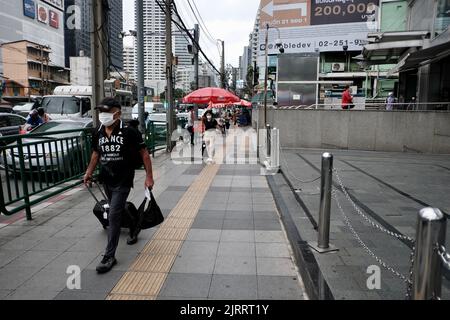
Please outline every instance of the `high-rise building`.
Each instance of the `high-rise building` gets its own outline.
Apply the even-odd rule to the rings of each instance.
[[[91,1],[81,0],[65,0],[65,13],[66,21],[64,33],[65,37],[65,60],[66,66],[70,66],[70,57],[80,56],[82,50],[86,56],[91,56],[90,34],[91,26],[91,9],[92,11]],[[109,16],[107,29],[109,30],[108,39],[110,58],[110,71],[115,71],[116,68],[122,71],[123,67],[123,43],[119,36],[123,26],[123,20],[122,13],[123,9],[122,0],[108,0],[108,16]]]
[[[252,55],[251,57],[252,51],[251,53],[251,48],[245,45],[243,54],[240,58],[240,66],[239,64],[240,70],[239,79],[244,81],[245,84],[246,80],[246,79],[249,66],[253,65],[251,63]]]
[[[155,0],[143,0],[144,38],[144,77],[147,83],[152,87],[158,87],[157,91],[161,91],[162,82],[166,79],[166,71],[165,30],[165,14],[158,5]],[[137,27],[137,14],[135,14],[135,24]]]
[[[20,1],[0,0],[0,43],[5,43],[26,40],[50,47],[51,52],[49,58],[51,63],[61,66],[64,66],[64,49],[65,45],[64,38],[64,7],[59,5],[57,1],[48,1],[26,0]],[[0,52],[0,74],[3,73],[2,57]]]
[[[260,21],[261,10],[262,9],[258,8],[253,31],[250,36],[250,43],[249,43],[251,50],[251,63],[257,62],[259,50],[258,45],[259,45],[259,41]]]
[[[137,78],[137,63],[136,50],[135,46],[125,46],[123,52],[123,59],[124,71],[128,73],[130,75],[130,79],[136,80]]]

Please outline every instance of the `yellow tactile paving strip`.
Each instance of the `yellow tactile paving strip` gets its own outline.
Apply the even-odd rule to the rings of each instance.
[[[210,165],[205,168],[186,192],[161,226],[134,262],[130,268],[123,276],[108,296],[107,300],[155,300],[159,293],[174,263],[183,243],[184,242],[211,184],[219,169],[220,165]]]

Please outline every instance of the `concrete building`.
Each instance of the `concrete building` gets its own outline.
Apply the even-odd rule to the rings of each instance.
[[[29,41],[24,40],[20,41],[5,43],[1,45],[3,69],[3,73],[6,78],[14,81],[24,87],[26,96],[51,94],[56,86],[65,85],[69,85],[69,70],[63,66],[55,64],[51,59],[51,49],[41,44]]]
[[[418,104],[416,109],[437,109],[442,108],[447,109],[450,98],[450,1],[442,0],[419,1],[405,0],[403,1],[383,1],[381,15],[381,32],[369,34],[369,43],[365,46],[363,54],[365,63],[386,68],[392,76],[399,75],[399,82],[396,94],[400,102],[410,103],[415,96],[417,103],[434,103],[445,102],[441,105],[432,105]],[[391,9],[395,4],[397,8],[405,8],[393,16]],[[393,22],[396,28],[388,28]]]
[[[176,67],[176,79],[175,88],[183,90],[184,92],[188,92],[192,91],[192,84],[194,83],[195,79],[195,73],[194,66],[190,65],[180,65]]]
[[[59,5],[53,1],[21,0],[9,1],[11,0],[0,0],[0,43],[6,43],[15,41],[26,40],[44,45],[50,47],[51,51],[49,58],[56,65],[63,66],[65,61],[64,22],[64,7]],[[4,66],[0,63],[0,74],[3,73]],[[0,55],[0,62],[3,58]]]
[[[70,57],[71,72],[70,77],[70,81],[71,85],[76,86],[92,86],[92,61],[90,57],[82,56],[80,57]]]
[[[131,79],[136,80],[137,80],[137,61],[136,50],[135,46],[126,46],[123,51],[123,55],[124,71],[128,73],[129,74]]]
[[[66,22],[65,27],[65,60],[66,66],[70,67],[70,57],[78,57],[83,50],[85,56],[91,56],[90,34],[91,26],[91,12],[92,8],[89,1],[83,0],[64,0]],[[108,22],[110,53],[110,60],[111,66],[110,71],[115,71],[115,67],[120,70],[123,70],[123,41],[118,36],[123,27],[123,19],[122,15],[123,9],[122,0],[108,0]]]
[[[261,8],[258,8],[258,9],[255,20],[253,31],[250,35],[250,39],[249,43],[251,52],[251,64],[253,65],[257,60],[259,54],[259,50],[258,46],[259,46],[260,25],[260,20]]]
[[[147,83],[159,92],[164,92],[164,86],[162,87],[162,91],[160,90],[161,82],[164,82],[166,78],[166,71],[165,33],[165,14],[158,5],[155,0],[143,0],[144,15],[144,76]],[[135,20],[137,16],[135,13]]]
[[[245,46],[244,49],[243,54],[244,55],[240,56],[239,63],[239,80],[243,80],[246,84],[246,80],[248,69],[252,64],[251,48],[249,46]]]

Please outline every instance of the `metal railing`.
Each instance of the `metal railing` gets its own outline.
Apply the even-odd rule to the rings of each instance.
[[[392,111],[450,111],[450,102],[438,102],[428,103],[410,102],[408,103],[394,103],[390,104],[392,107]],[[304,105],[294,106],[274,107],[270,107],[271,109],[282,110],[342,110],[342,106],[339,102],[335,104],[320,104]],[[374,102],[364,103],[354,102],[355,107],[353,110],[357,109],[362,110],[370,111],[383,110],[387,111],[387,105],[385,101],[373,103]]]
[[[419,212],[415,239],[390,231],[381,226],[365,215],[350,197],[336,169],[333,169],[333,155],[326,153],[322,155],[321,186],[321,191],[319,217],[318,243],[309,245],[321,254],[338,250],[329,244],[331,199],[334,199],[347,227],[358,242],[370,256],[378,262],[383,268],[392,273],[407,284],[406,299],[421,300],[441,299],[442,276],[444,268],[450,272],[450,254],[446,250],[445,246],[446,236],[447,218],[438,208],[424,208]],[[338,188],[333,188],[333,172],[336,177],[339,187],[348,201],[352,204],[357,213],[369,223],[369,227],[372,227],[398,240],[404,240],[414,244],[410,256],[410,270],[407,276],[400,273],[373,252],[362,239],[353,226],[337,195]]]
[[[91,154],[92,129],[85,129],[81,130],[69,130],[63,131],[10,136],[0,138],[0,212],[6,215],[10,215],[25,210],[27,219],[32,220],[31,207],[43,201],[69,189],[81,183],[81,177],[85,172],[89,163]],[[13,142],[6,145],[2,145],[4,141]]]
[[[147,128],[145,136],[145,141],[147,148],[152,155],[155,156],[155,152],[161,150],[165,150],[167,143],[166,139],[168,130],[167,124],[163,122],[155,122],[151,121],[147,123]]]

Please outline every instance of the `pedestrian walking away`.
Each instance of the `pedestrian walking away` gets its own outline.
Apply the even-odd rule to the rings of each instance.
[[[194,128],[195,120],[195,115],[194,108],[193,106],[189,106],[188,109],[189,116],[188,117],[188,121],[186,127],[186,128],[190,134],[191,140],[191,145],[194,145],[194,140],[195,132]]]
[[[103,259],[96,268],[97,272],[104,273],[109,272],[117,262],[115,257],[120,237],[121,229],[121,218],[126,205],[129,194],[134,185],[135,169],[136,158],[141,156],[146,172],[145,188],[152,189],[154,185],[151,159],[141,135],[139,131],[132,127],[125,127],[121,119],[121,106],[119,102],[113,98],[107,98],[102,101],[100,105],[96,108],[99,112],[100,127],[94,130],[92,138],[92,157],[84,178],[84,184],[87,185],[91,183],[93,178],[93,174],[98,163],[102,164],[99,177],[99,181],[104,184],[105,191],[109,202],[109,211],[108,220],[109,224],[107,245]],[[130,239],[129,244],[132,244],[137,239]]]

